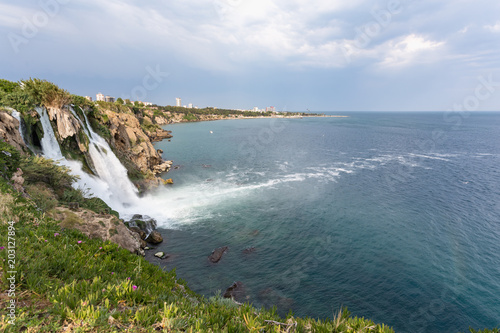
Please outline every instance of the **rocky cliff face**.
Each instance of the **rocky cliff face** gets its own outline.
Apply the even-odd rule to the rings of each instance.
[[[162,172],[168,171],[172,163],[169,161],[164,161],[160,155],[153,146],[149,136],[143,130],[139,121],[135,115],[130,113],[117,113],[106,109],[105,113],[109,121],[109,129],[111,133],[111,144],[116,149],[123,153],[126,157],[136,165],[141,172],[146,173],[150,171],[155,175]],[[162,132],[158,133],[155,131],[155,136],[161,136]]]
[[[26,147],[22,138],[19,132],[19,121],[15,118],[5,111],[0,111],[0,137],[4,142],[8,143],[13,146],[20,151],[24,151],[25,147]]]
[[[84,136],[78,134],[82,131],[81,124],[67,108],[60,108],[48,107],[47,110],[50,120],[55,122],[57,126],[57,132],[61,141],[72,136],[76,141],[81,152],[85,153],[87,150],[88,140],[83,141]]]

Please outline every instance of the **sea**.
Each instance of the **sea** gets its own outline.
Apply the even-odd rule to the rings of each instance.
[[[149,260],[169,270],[173,268],[191,289],[208,297],[221,294],[237,280],[243,285],[244,301],[259,307],[277,307],[279,313],[316,318],[333,318],[343,306],[352,314],[391,326],[398,332],[466,332],[470,328],[500,327],[500,112],[339,112],[325,114],[347,117],[318,117],[226,120],[168,125],[163,128],[172,131],[173,138],[155,144],[175,166],[163,178],[173,178],[174,184],[163,193],[168,219],[158,222],[165,241],[147,254]],[[217,264],[207,260],[213,250],[224,246],[229,248]],[[152,255],[160,249],[169,255],[162,261]]]

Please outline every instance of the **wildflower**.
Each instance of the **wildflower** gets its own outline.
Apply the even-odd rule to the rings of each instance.
[[[129,277],[127,277],[127,280],[131,280],[131,278]]]
[[[45,242],[48,242],[48,240],[45,240]]]
[[[83,242],[80,240],[76,243],[81,244]]]
[[[106,290],[107,289],[102,289],[102,292],[105,292]]]
[[[133,285],[132,287],[134,291],[138,288],[136,285]]]
[[[112,275],[114,275],[114,272],[111,272]]]
[[[99,247],[99,249],[102,249],[102,247]]]
[[[56,237],[60,235],[59,233],[54,233],[54,237]]]
[[[1,246],[0,249],[1,250],[2,250],[6,247]]]

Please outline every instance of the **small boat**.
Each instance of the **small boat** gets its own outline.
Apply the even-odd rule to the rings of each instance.
[[[213,131],[210,131],[210,134],[213,134]]]

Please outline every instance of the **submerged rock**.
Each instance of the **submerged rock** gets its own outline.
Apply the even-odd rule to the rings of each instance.
[[[256,250],[256,248],[254,247],[249,247],[245,248],[242,252],[244,254],[250,254],[255,252]]]
[[[213,250],[210,256],[208,256],[208,259],[213,263],[218,263],[221,259],[223,255],[228,249],[227,245]]]
[[[276,306],[281,313],[285,313],[292,308],[293,304],[293,299],[287,297],[281,292],[276,290],[272,288],[267,288],[259,291],[259,297],[266,307]]]
[[[240,281],[236,281],[229,287],[228,287],[223,295],[224,298],[230,298],[239,302],[244,302],[245,300],[245,288],[242,282]]]
[[[153,244],[158,244],[162,242],[163,242],[163,238],[161,234],[157,231],[152,231],[147,237],[145,240],[147,242]]]

